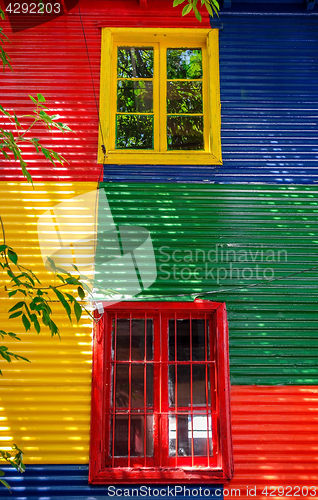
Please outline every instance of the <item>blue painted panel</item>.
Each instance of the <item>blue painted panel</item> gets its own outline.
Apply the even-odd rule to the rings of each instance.
[[[310,184],[318,182],[318,14],[280,15],[237,15],[221,13],[223,27],[220,31],[220,65],[221,85],[223,166],[175,166],[105,165],[104,170],[104,182],[167,182]]]
[[[186,500],[202,497],[223,500],[223,486],[203,485],[183,486],[176,491],[171,485],[169,491],[167,486],[159,486],[151,485],[145,486],[140,490],[140,485],[96,486],[88,485],[88,466],[84,465],[40,465],[36,466],[27,466],[25,474],[20,474],[14,469],[7,467],[1,467],[5,472],[5,478],[11,487],[11,493],[5,488],[0,485],[0,497],[4,500],[70,500],[93,500],[103,498],[127,498],[136,499],[141,497],[147,500],[157,500],[166,496],[168,497],[168,492],[170,497],[174,495],[179,500]],[[202,488],[200,496],[199,488]]]

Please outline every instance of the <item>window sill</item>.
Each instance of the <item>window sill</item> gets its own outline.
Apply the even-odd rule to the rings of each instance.
[[[222,159],[217,157],[211,153],[203,152],[205,151],[186,152],[174,151],[167,153],[158,153],[150,152],[140,153],[135,150],[130,152],[109,152],[106,156],[99,154],[98,163],[107,164],[127,164],[140,165],[142,164],[147,165],[151,164],[158,165],[222,165]]]
[[[136,484],[149,484],[153,483],[160,484],[178,484],[184,480],[188,484],[202,484],[221,483],[227,482],[231,479],[220,469],[216,468],[212,469],[198,467],[180,468],[160,467],[153,468],[145,467],[135,468],[124,467],[120,468],[109,468],[100,472],[94,476],[89,477],[90,484],[115,484],[122,483],[129,480],[129,483]]]

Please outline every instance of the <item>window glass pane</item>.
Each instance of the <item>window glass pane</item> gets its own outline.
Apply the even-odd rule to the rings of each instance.
[[[147,433],[146,444],[146,450],[147,456],[153,456],[153,416],[151,415],[147,415],[146,420],[146,429]]]
[[[191,455],[191,417],[188,415],[177,415],[178,437],[178,456],[187,456]],[[189,428],[190,425],[190,430]]]
[[[115,423],[114,444],[114,456],[128,456],[128,416],[119,415],[115,417]]]
[[[209,455],[212,456],[213,449],[212,446],[212,430],[211,415],[203,414],[186,415],[178,414],[177,416],[173,415],[169,415],[169,456],[176,456],[176,437],[178,442],[178,456],[192,456],[192,439],[193,441],[193,456],[208,456],[208,451],[207,450],[209,445]]]
[[[145,319],[132,319],[131,324],[131,333],[130,330],[130,319],[117,319],[116,359],[119,361],[128,361],[130,358],[130,333],[131,335],[131,360],[136,361],[145,359],[145,336],[146,338],[146,360],[153,360],[153,323],[152,319],[147,319],[146,328],[146,333],[145,330]],[[113,336],[112,349],[115,350],[115,337],[114,339],[115,326],[113,321]]]
[[[174,415],[169,415],[169,456],[176,456],[176,416]]]
[[[153,83],[148,81],[119,80],[117,83],[117,111],[122,112],[152,112],[153,108]]]
[[[205,456],[208,454],[207,449],[209,443],[209,454],[211,457],[213,452],[212,443],[212,426],[211,415],[198,415],[194,414],[192,418],[193,426],[193,434],[194,456]],[[189,422],[189,431],[192,435],[191,426],[191,422]]]
[[[193,361],[203,361],[206,359],[206,355],[205,351],[207,346],[208,353],[207,351],[207,356],[209,356],[209,335],[208,322],[206,323],[204,319],[197,319],[192,321],[192,357]],[[206,327],[206,335],[205,332],[205,325]]]
[[[190,320],[186,320],[178,319],[177,321],[173,320],[169,320],[169,360],[172,361],[176,360],[179,361],[190,361]],[[175,346],[177,349],[177,356],[175,356]]]
[[[190,392],[191,387],[190,384],[190,365],[185,365],[169,365],[169,404],[174,407],[175,403],[176,393],[177,392],[177,407],[188,407],[191,405]],[[175,376],[177,372],[177,391],[176,391]]]
[[[129,419],[129,415],[116,415],[115,420],[114,449],[114,456],[119,457],[119,456],[128,457],[128,451],[129,427],[130,429],[130,456],[134,457],[139,456],[144,456],[144,445],[146,440],[146,448],[147,456],[153,456],[153,415],[148,415],[147,417],[141,416],[133,416]],[[146,437],[144,436],[145,426],[146,422]],[[112,448],[112,441],[111,443],[111,450]]]
[[[167,116],[167,146],[168,150],[200,150],[204,149],[203,124],[203,116],[177,116]]]
[[[117,115],[116,122],[116,149],[153,149],[153,116],[139,115]]]
[[[167,79],[197,79],[202,78],[202,50],[193,48],[192,49],[182,48],[167,49]]]
[[[153,48],[145,47],[141,48],[133,47],[118,47],[117,70],[117,78],[153,78]]]
[[[116,368],[115,399],[115,403],[116,407],[120,407],[121,408],[129,406],[129,364],[121,364],[114,367]]]
[[[129,360],[130,340],[130,332],[129,327],[130,323],[129,319],[117,319],[117,337],[115,343],[115,321],[113,321],[113,334],[112,343],[113,359],[122,360]],[[116,354],[114,351],[116,345]]]
[[[142,362],[141,364],[133,365],[131,367],[131,408],[144,408],[144,366]]]
[[[175,322],[174,320],[169,320],[169,360],[172,361],[176,360],[179,361],[191,361],[190,352],[190,320],[186,320],[179,319]],[[191,324],[192,328],[192,361],[205,361],[205,346],[209,347],[208,338],[209,340],[208,329],[208,322],[206,325],[207,329],[205,342],[205,319],[193,319]],[[177,349],[177,357],[175,357],[175,342]],[[175,334],[175,328],[176,330],[176,337]]]
[[[175,81],[167,81],[167,113],[203,113],[202,88],[202,82],[190,81],[183,82]]]
[[[145,395],[144,390],[144,378],[146,374],[146,406],[149,407],[153,405],[153,365],[147,365],[145,374],[145,366],[142,362],[138,364],[132,364],[131,369],[131,408],[144,408],[144,399]]]
[[[198,364],[192,366],[192,379],[193,401],[193,405],[206,405],[206,369],[205,365],[196,365]]]
[[[153,365],[147,364],[146,371],[146,396],[147,400],[146,403],[147,407],[152,407],[153,405],[153,387],[154,389],[153,382]]]

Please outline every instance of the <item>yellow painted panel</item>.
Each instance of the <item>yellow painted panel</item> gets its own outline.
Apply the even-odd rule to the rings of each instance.
[[[44,330],[38,335],[32,332],[26,333],[21,326],[19,319],[9,320],[7,312],[15,302],[14,298],[10,299],[5,298],[4,290],[1,286],[1,328],[17,333],[21,338],[21,342],[4,340],[1,342],[15,352],[28,358],[32,362],[14,361],[8,364],[5,360],[0,361],[2,372],[0,398],[0,447],[5,448],[15,443],[25,451],[25,460],[27,464],[48,463],[87,463],[89,448],[91,366],[91,336],[92,326],[90,318],[84,316],[79,324],[71,324],[59,303],[53,304],[56,323],[60,329],[61,338],[51,337],[49,332]],[[0,213],[4,222],[7,243],[17,251],[21,264],[31,268],[47,284],[54,284],[54,275],[45,269],[42,259],[37,230],[38,218],[42,213],[60,203],[80,195],[96,190],[98,183],[35,183],[34,188],[26,183],[0,182]],[[3,284],[3,272],[1,278]]]

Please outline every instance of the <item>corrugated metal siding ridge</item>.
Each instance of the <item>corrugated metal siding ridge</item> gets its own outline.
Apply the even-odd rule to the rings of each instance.
[[[222,20],[223,28],[220,32],[220,57],[223,166],[197,166],[178,165],[174,166],[148,165],[141,168],[137,165],[104,165],[104,182],[168,182],[239,183],[306,184],[318,183],[317,168],[318,162],[316,145],[318,138],[317,124],[318,112],[318,60],[317,56],[318,34],[318,16],[284,16],[279,18],[270,15],[238,16],[229,14]]]
[[[246,492],[246,487],[257,486],[257,498],[267,498],[260,493],[267,485],[269,494],[279,486],[284,487],[285,494],[278,496],[278,489],[273,497],[286,499],[291,498],[286,486],[291,486],[293,498],[298,491],[293,489],[300,485],[300,497],[306,499],[307,495],[301,492],[302,487],[318,487],[317,449],[318,429],[318,387],[248,387],[232,386],[231,391],[232,425],[235,463],[235,476],[227,488],[239,488],[242,493],[241,498],[251,498]]]
[[[260,492],[267,486],[270,493],[271,488],[281,486],[285,488],[289,485],[293,488],[298,485],[302,487],[318,487],[316,442],[318,437],[317,413],[318,409],[318,386],[312,387],[305,386],[291,387],[249,387],[231,386],[232,424],[235,467],[234,481],[224,487],[228,490],[240,489],[240,498],[252,498],[246,494],[247,486],[257,488],[256,499],[265,498]],[[105,487],[88,487],[87,482],[87,466],[61,465],[43,466],[29,466],[25,475],[21,476],[11,469],[8,473],[8,478],[13,487],[14,497],[19,499],[37,500],[44,495],[52,500],[71,497],[80,500],[94,498],[105,494]],[[278,496],[286,500],[290,496],[283,494]],[[4,491],[4,498],[10,498],[10,494]]]
[[[25,332],[19,319],[9,320],[7,312],[17,300],[5,298],[3,288],[1,292],[2,298],[1,327],[7,331],[13,331],[20,336],[22,342],[2,340],[10,350],[27,358],[32,362],[14,361],[10,364],[1,359],[0,363],[3,374],[1,385],[0,416],[0,441],[1,447],[9,446],[16,442],[21,446],[26,454],[26,463],[44,462],[49,463],[88,463],[90,409],[92,321],[86,314],[78,325],[70,323],[62,306],[53,303],[54,318],[60,329],[61,339],[52,337],[45,328],[40,334]],[[30,184],[15,182],[0,182],[0,212],[4,222],[7,243],[17,251],[20,263],[33,270],[43,281],[44,285],[56,284],[53,275],[44,268],[40,250],[37,229],[38,217],[50,208],[75,196],[96,190],[98,183],[50,182],[52,183],[35,182],[33,188]],[[76,224],[69,231],[75,231],[74,239],[78,238]]]
[[[92,486],[88,484],[88,467],[71,465],[65,466],[58,465],[52,466],[43,465],[42,467],[29,466],[23,476],[19,475],[15,472],[6,468],[7,478],[12,487],[12,494],[3,491],[4,495],[0,497],[6,500],[16,499],[21,500],[26,498],[29,500],[42,500],[44,495],[51,500],[59,499],[60,500],[72,498],[74,500],[93,500],[96,498],[105,498],[109,496],[114,498],[127,497],[134,499],[142,497],[148,500],[153,500],[164,497],[158,495],[158,490],[167,489],[164,485],[147,485],[154,490],[154,494],[145,495],[143,489],[143,494],[133,494],[141,485],[122,484],[114,486],[109,490],[112,494],[117,487],[119,495],[108,494],[108,486],[104,485]],[[217,498],[223,500],[223,489],[222,485],[213,486],[212,484],[205,487],[210,491],[209,498]],[[195,498],[197,495],[192,496],[186,493],[184,496],[182,493],[177,496],[181,500],[188,498]],[[187,490],[196,489],[203,485],[186,485]]]
[[[158,277],[155,283],[143,293],[143,297],[164,300],[193,300],[195,293],[213,292],[203,298],[227,302],[230,338],[231,380],[233,384],[287,385],[318,384],[318,342],[317,338],[318,318],[317,310],[318,288],[317,269],[303,272],[317,265],[318,247],[316,218],[318,186],[273,187],[247,185],[243,186],[171,184],[103,184],[116,224],[144,227],[150,232],[157,262]],[[209,261],[207,255],[210,250],[215,251],[217,244],[219,251],[234,250],[237,259],[240,252],[252,252],[247,261],[237,262],[231,253],[222,260],[219,253],[218,262]],[[272,269],[277,282],[256,279],[256,265],[262,274],[268,267]],[[98,260],[102,261],[107,254],[106,242],[97,249]],[[274,262],[267,262],[260,254],[261,250],[274,252]],[[253,279],[244,279],[242,273],[247,266],[253,270]],[[100,210],[99,222],[101,230],[106,220]],[[239,269],[240,275],[230,273],[231,265]],[[278,251],[286,251],[286,258],[278,259]],[[193,252],[192,263],[187,258],[189,252]],[[207,274],[214,267],[214,275]],[[220,280],[216,273],[220,268]]]
[[[103,166],[97,164],[98,113],[96,107],[89,65],[81,23],[78,15],[67,15],[38,27],[12,34],[7,21],[5,30],[12,43],[7,45],[7,50],[12,60],[13,74],[7,70],[1,82],[1,105],[10,111],[14,109],[18,116],[29,113],[33,107],[28,95],[43,94],[52,113],[59,114],[61,120],[73,129],[74,133],[63,134],[55,130],[52,135],[37,127],[32,135],[39,138],[45,146],[53,149],[65,157],[68,162],[55,167],[41,155],[36,154],[35,149],[28,146],[23,147],[29,170],[35,180],[57,180],[98,181]],[[94,15],[85,18],[84,27],[88,45],[90,62],[92,69],[97,101],[99,97],[100,49],[100,30],[96,25],[97,10]],[[2,159],[0,174],[0,180],[24,180],[19,166]]]

